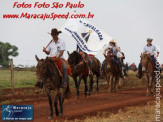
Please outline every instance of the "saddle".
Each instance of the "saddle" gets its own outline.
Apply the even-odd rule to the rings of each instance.
[[[97,67],[99,64],[97,58],[95,58],[95,56],[90,54],[88,55],[89,57],[91,62],[93,62],[94,61]]]
[[[63,60],[66,64],[67,66],[67,74],[70,75],[71,73],[71,69],[68,63],[65,59],[61,58],[58,60],[54,60],[57,58],[55,57],[51,57],[52,61],[54,61],[54,62],[58,68],[61,74],[61,76],[63,76],[62,63]]]

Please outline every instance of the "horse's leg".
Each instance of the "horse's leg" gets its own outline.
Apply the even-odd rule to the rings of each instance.
[[[85,88],[85,96],[87,96],[88,90],[87,81],[87,77],[84,77],[83,80],[84,80]]]
[[[115,91],[114,90],[114,86],[115,78],[113,75],[113,78],[111,82],[111,92]]]
[[[82,79],[82,74],[81,76],[80,74],[79,79],[77,83],[77,96],[79,99],[79,89],[80,83]]]
[[[53,115],[53,111],[52,100],[51,96],[48,94],[48,98],[50,109],[50,117],[49,115],[48,119],[52,119]]]
[[[75,83],[76,91],[77,89],[77,77],[73,77]]]
[[[155,81],[156,83],[155,79],[156,81],[155,76],[153,76],[152,81],[152,93],[154,96],[156,89],[156,88],[155,84],[156,86]]]
[[[149,96],[149,82],[148,78],[146,74],[144,74],[144,77],[146,81],[146,86],[147,88],[146,95]]]
[[[62,96],[60,93],[59,99],[60,109],[59,116],[62,116],[63,114],[63,107],[64,97],[63,93]]]
[[[98,92],[99,88],[98,89],[99,82],[99,78],[96,74],[96,92]]]
[[[119,78],[117,75],[115,78],[114,86],[115,94],[117,91],[117,89]]]
[[[57,107],[58,101],[58,97],[60,96],[56,95],[54,103],[55,108],[56,116],[59,116],[58,105]]]
[[[90,96],[93,90],[93,76],[91,76],[93,75],[89,76],[90,80],[89,87],[89,96]]]
[[[108,83],[109,91],[109,95],[111,92],[111,88],[113,80],[113,75],[110,75],[110,77]]]
[[[152,80],[153,80],[152,76],[149,76],[149,92],[151,96],[152,94]]]

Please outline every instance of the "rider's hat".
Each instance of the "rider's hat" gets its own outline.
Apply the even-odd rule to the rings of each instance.
[[[57,35],[63,32],[61,31],[59,31],[55,28],[54,27],[51,31],[51,33],[48,33],[52,35]]]
[[[147,38],[147,41],[153,41],[153,39],[149,38]]]
[[[116,43],[113,38],[109,43],[113,43],[116,44]]]

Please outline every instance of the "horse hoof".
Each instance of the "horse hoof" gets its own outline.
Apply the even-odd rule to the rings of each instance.
[[[52,118],[52,116],[49,116],[48,119],[51,120]]]

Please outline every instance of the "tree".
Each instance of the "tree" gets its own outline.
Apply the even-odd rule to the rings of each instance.
[[[6,42],[7,43],[0,42],[0,65],[5,66],[3,67],[8,67],[9,61],[9,56],[13,56],[14,57],[18,56],[19,52],[18,54],[18,47],[14,46],[16,45],[11,45],[10,43]]]

